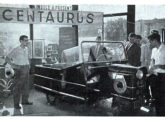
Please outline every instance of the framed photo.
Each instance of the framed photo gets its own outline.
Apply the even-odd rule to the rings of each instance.
[[[40,59],[40,58],[44,58],[44,40],[33,40],[33,58],[37,58]]]

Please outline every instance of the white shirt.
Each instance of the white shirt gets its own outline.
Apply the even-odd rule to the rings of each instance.
[[[28,48],[27,47],[23,48],[19,46],[15,48],[8,54],[9,59],[10,58],[11,58],[13,63],[17,65],[29,65],[29,59],[28,52]]]
[[[153,58],[157,56],[155,55],[157,50],[157,49],[158,48],[153,48],[152,51],[151,55],[151,59],[155,59]]]
[[[158,49],[156,48],[155,47],[152,51],[152,54],[151,59],[155,60],[154,61],[154,65],[165,65],[165,45],[163,44],[162,43]],[[165,73],[165,70],[160,68],[159,68],[154,71],[160,73]]]
[[[155,63],[155,65],[165,65],[165,45],[163,44],[162,43],[158,49],[156,48],[155,48],[152,50],[152,54],[151,59],[154,59]]]

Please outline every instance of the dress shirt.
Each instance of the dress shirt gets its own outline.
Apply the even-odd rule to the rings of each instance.
[[[155,63],[155,65],[165,65],[165,45],[163,44],[162,43],[158,49],[154,49],[152,50],[152,54],[151,59],[154,59]]]
[[[163,44],[161,44],[157,50],[157,48],[152,50],[152,54],[151,59],[155,60],[154,61],[154,65],[165,65],[165,45]],[[157,73],[165,73],[165,70],[160,68],[159,68],[154,71]]]
[[[8,57],[12,59],[12,62],[16,65],[29,65],[29,59],[28,52],[28,48],[27,47],[23,48],[19,46],[15,48],[8,54]]]

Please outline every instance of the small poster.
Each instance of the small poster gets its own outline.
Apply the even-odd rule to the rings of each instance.
[[[33,58],[44,58],[44,41],[42,40],[34,40],[33,43]]]
[[[60,54],[64,51],[63,50],[71,48],[77,46],[76,43],[75,32],[75,28],[71,27],[61,27],[59,30],[59,55],[62,55]]]

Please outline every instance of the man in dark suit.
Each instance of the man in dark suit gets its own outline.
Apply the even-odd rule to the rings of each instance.
[[[137,45],[135,41],[136,35],[137,34],[131,33],[130,33],[128,38],[129,40],[129,42],[126,46],[126,50],[128,59],[128,63],[133,66],[140,66],[140,60],[141,52],[141,48]]]

